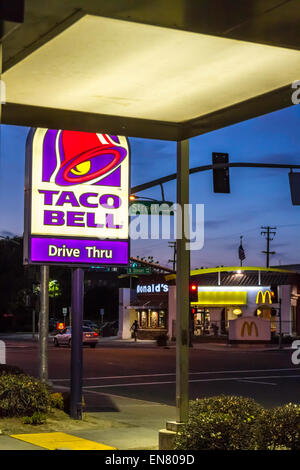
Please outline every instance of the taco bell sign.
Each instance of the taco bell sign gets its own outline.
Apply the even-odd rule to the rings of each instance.
[[[49,264],[53,263],[77,265],[90,264],[123,265],[128,263],[128,207],[129,185],[129,164],[130,152],[127,137],[106,134],[36,128],[29,131],[26,147],[25,212],[24,264]]]

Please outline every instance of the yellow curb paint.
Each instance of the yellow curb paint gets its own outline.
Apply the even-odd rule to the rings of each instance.
[[[116,448],[92,441],[75,436],[66,433],[58,432],[53,432],[51,433],[23,434],[19,434],[11,435],[10,437],[18,439],[49,450],[61,449],[80,450],[116,450]]]

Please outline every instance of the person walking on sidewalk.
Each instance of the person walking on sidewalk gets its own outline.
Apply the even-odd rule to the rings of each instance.
[[[137,320],[135,320],[131,327],[131,329],[133,332],[133,337],[136,343],[137,339],[137,333],[139,326],[138,328],[138,324]]]

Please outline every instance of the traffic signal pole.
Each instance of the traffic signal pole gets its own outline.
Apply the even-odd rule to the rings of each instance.
[[[211,170],[215,170],[219,169],[224,170],[224,168],[264,168],[287,169],[300,169],[300,165],[293,164],[257,163],[235,162],[230,163],[219,163],[211,165],[205,165],[196,167],[189,169],[189,174],[195,174],[199,172],[202,172]],[[168,182],[177,179],[177,172],[169,175],[135,186],[131,188],[131,195],[136,193]]]

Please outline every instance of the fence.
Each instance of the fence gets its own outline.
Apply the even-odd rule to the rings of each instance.
[[[229,325],[228,321],[210,321],[206,321],[201,323],[195,323],[193,327],[193,332],[194,336],[227,336],[228,334]],[[297,328],[296,321],[280,321],[278,317],[274,317],[276,318],[270,320],[271,334],[275,336],[280,334],[280,332],[285,336],[295,336],[300,335],[300,325],[298,325],[298,331]]]

